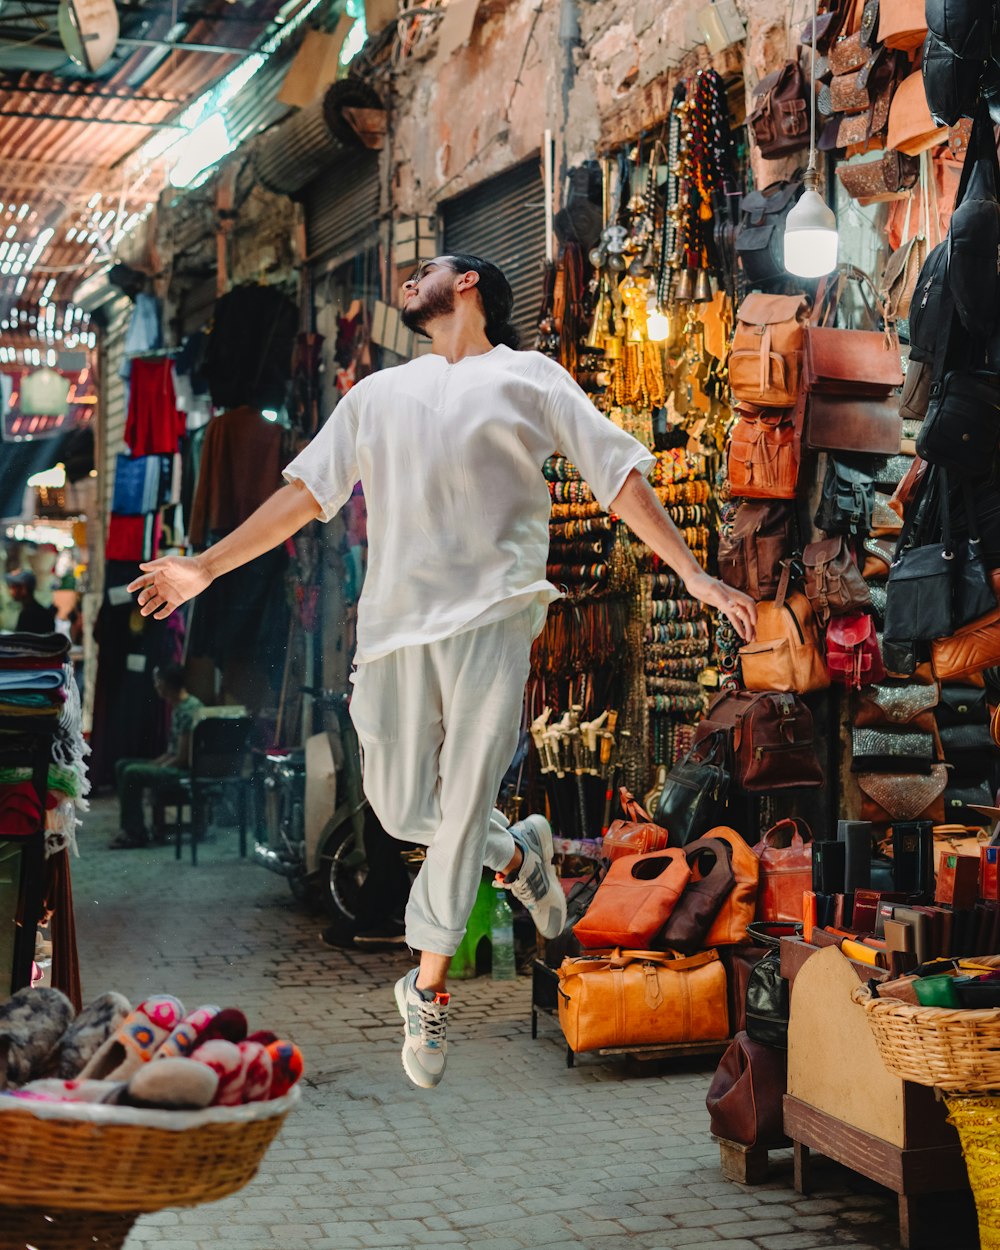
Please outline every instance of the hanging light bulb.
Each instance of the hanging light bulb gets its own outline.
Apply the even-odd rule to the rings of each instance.
[[[670,321],[666,314],[657,308],[647,314],[647,338],[653,342],[662,342],[670,337]]]
[[[817,3],[813,0],[810,81],[810,142],[808,167],[803,179],[805,189],[797,202],[786,217],[784,236],[784,266],[790,274],[807,278],[819,277],[830,272],[837,266],[839,243],[835,215],[819,194],[819,178],[816,166],[816,43]]]

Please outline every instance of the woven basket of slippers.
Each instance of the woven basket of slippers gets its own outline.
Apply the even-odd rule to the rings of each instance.
[[[279,1099],[234,1107],[212,1107],[196,1112],[157,1111],[126,1107],[71,1103],[30,1103],[0,1099],[0,1250],[23,1250],[26,1244],[45,1250],[121,1246],[138,1214],[218,1200],[242,1188],[254,1177],[267,1150],[301,1093],[297,1086]]]

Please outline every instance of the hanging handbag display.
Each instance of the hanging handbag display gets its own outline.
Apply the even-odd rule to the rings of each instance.
[[[929,187],[930,179],[928,154],[922,152],[916,159],[918,166],[918,189],[909,195],[902,231],[900,246],[889,256],[878,282],[879,299],[887,322],[894,324],[899,320],[908,318],[920,274],[928,253],[930,234],[935,233],[936,217],[931,215]],[[918,228],[914,235],[910,233],[911,218],[914,200],[919,198],[919,217]],[[908,367],[903,384],[905,397],[907,380],[911,371]],[[916,419],[922,419],[926,406]]]
[[[871,616],[864,612],[832,618],[828,625],[826,634],[827,646],[826,661],[831,680],[855,689],[884,680],[885,672],[876,636],[875,624]]]
[[[932,383],[927,415],[917,439],[917,453],[930,463],[954,469],[973,478],[984,478],[993,471],[1000,439],[1000,375],[994,373],[957,371],[945,374],[941,381]]]
[[[706,950],[686,958],[663,952],[615,949],[608,955],[567,959],[559,969],[559,1021],[568,1045],[574,1053],[631,1046],[721,1040],[728,1038],[729,1026],[726,975],[716,950]]]
[[[870,606],[871,600],[869,589],[846,542],[839,536],[807,544],[801,559],[805,570],[804,592],[820,624],[825,625],[831,616],[840,616],[860,611]]]
[[[760,863],[756,916],[757,921],[780,922],[801,922],[803,914],[803,892],[812,889],[812,833],[805,821],[794,819],[783,819],[766,831],[753,849]]]
[[[753,1041],[743,1029],[736,1034],[721,1060],[711,1082],[706,1098],[711,1133],[717,1138],[750,1148],[773,1149],[786,1145],[783,1124],[782,1104],[787,1084],[787,1055],[785,1050]]]
[[[970,725],[985,725],[989,720],[989,711],[985,688],[977,688],[966,685],[946,684],[940,687],[940,697],[937,712],[937,722],[943,733],[947,728]]]
[[[728,478],[731,494],[739,498],[792,499],[796,496],[800,455],[800,441],[790,412],[758,408],[742,403],[738,409],[739,417],[730,435],[728,458]]]
[[[825,782],[816,750],[813,718],[808,708],[793,693],[734,691],[718,695],[695,729],[695,745],[716,732],[724,733],[729,755],[728,767],[734,785],[747,792],[765,792],[787,789],[821,787]]]
[[[830,102],[835,114],[835,130],[831,125],[832,141],[825,133],[820,142],[820,147],[863,148],[880,139],[886,131],[893,97],[908,66],[909,61],[880,46],[868,52],[868,62],[857,71],[834,76],[831,83]]]
[[[668,849],[645,855],[628,855],[612,863],[584,916],[574,927],[574,933],[584,947],[590,949],[627,945],[649,948],[666,921],[690,878],[690,870],[682,852],[676,849]]]
[[[945,818],[944,795],[948,780],[948,770],[944,764],[933,764],[927,774],[887,773],[858,773],[855,778],[862,796],[861,818],[876,824],[889,824],[899,821],[928,820],[941,824]]]
[[[804,296],[751,293],[739,305],[729,362],[729,379],[731,390],[737,401],[761,408],[790,409],[797,403],[802,364],[803,328],[809,305]]]
[[[932,119],[925,92],[922,71],[917,69],[903,80],[894,93],[890,107],[886,140],[886,146],[914,156],[928,150],[947,140],[948,128],[937,123]]]
[[[807,397],[806,442],[811,449],[858,453],[869,455],[888,455],[899,454],[903,425],[895,397],[879,399],[845,395],[812,394]]]
[[[879,329],[872,299],[877,303],[877,293],[867,274],[853,266],[842,266],[836,280],[818,293],[815,307],[803,334],[803,382],[807,391],[845,396],[867,396],[885,399],[903,380],[899,343],[893,331]],[[841,329],[833,325],[849,280],[857,283],[871,329]]]
[[[712,946],[707,936],[716,918],[736,885],[732,847],[722,840],[703,837],[692,842],[684,851],[691,874],[689,882],[657,939],[657,946],[687,954]]]
[[[660,827],[626,787],[622,786],[620,790],[620,802],[624,817],[613,822],[602,840],[602,856],[612,862],[624,856],[643,855],[668,848],[669,840],[667,829]]]
[[[820,504],[815,517],[816,527],[828,534],[865,535],[870,532],[875,499],[875,489],[868,459],[856,463],[845,458],[830,456],[828,460],[821,491]]]
[[[749,192],[740,200],[740,219],[735,238],[735,251],[748,286],[752,288],[787,282],[787,272],[784,267],[783,252],[784,227],[787,216],[801,194],[803,187],[799,180],[776,182],[762,189]]]
[[[700,837],[718,821],[725,809],[730,785],[730,777],[725,765],[726,744],[722,735],[716,735],[701,742],[676,763],[667,775],[656,808],[656,822],[669,831],[670,846],[682,847]]]
[[[749,594],[755,601],[771,598],[776,594],[783,561],[791,554],[793,543],[794,506],[790,503],[778,500],[745,501],[740,506],[730,530],[720,536],[718,554],[719,577],[725,584]]]
[[[807,598],[799,592],[788,593],[790,568],[786,563],[775,600],[758,604],[754,641],[741,647],[739,653],[743,683],[747,690],[793,692],[801,694],[829,687],[830,681],[823,657],[823,648],[815,618]]]
[[[858,773],[912,773],[928,775],[936,761],[937,748],[934,733],[922,733],[908,727],[904,729],[876,728],[860,728],[855,726],[852,731],[852,752],[851,771]]]
[[[809,136],[808,85],[798,60],[788,60],[780,68],[761,79],[754,91],[754,104],[747,118],[747,124],[751,138],[764,158],[772,159],[793,154],[808,146]]]

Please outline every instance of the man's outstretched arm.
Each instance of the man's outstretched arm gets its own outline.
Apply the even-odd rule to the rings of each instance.
[[[237,528],[210,548],[194,557],[165,557],[141,564],[142,575],[128,585],[129,592],[137,592],[141,615],[163,619],[183,603],[200,593],[216,578],[250,561],[279,545],[310,521],[319,518],[323,511],[312,493],[298,480],[280,488]]]

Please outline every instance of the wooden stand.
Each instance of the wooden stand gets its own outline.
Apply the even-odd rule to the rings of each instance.
[[[766,1181],[768,1174],[769,1148],[759,1146],[751,1147],[716,1137],[720,1148],[720,1166],[723,1176],[727,1180],[746,1185],[756,1185]]]
[[[829,947],[812,954],[797,971],[790,1005],[788,1091],[783,1102],[785,1131],[795,1150],[795,1188],[808,1193],[810,1153],[820,1153],[889,1188],[899,1196],[900,1239],[904,1248],[920,1245],[913,1206],[918,1195],[969,1189],[965,1166],[956,1132],[947,1122],[944,1104],[935,1100],[933,1090],[907,1082],[889,1073],[882,1061],[861,1006],[850,1001],[851,990],[858,984],[858,973],[836,948]]]

